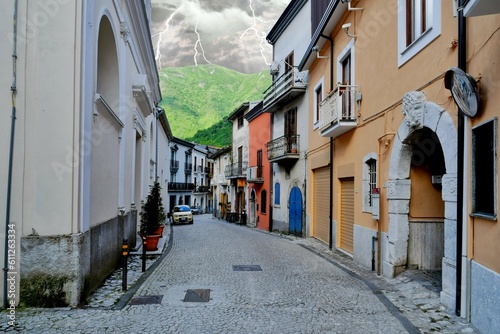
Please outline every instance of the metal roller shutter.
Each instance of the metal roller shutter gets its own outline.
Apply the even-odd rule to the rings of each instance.
[[[346,179],[341,179],[341,219],[340,226],[341,224],[340,237],[340,248],[350,253],[353,253],[353,237],[354,215],[354,178],[350,178]]]
[[[329,243],[329,211],[330,207],[329,200],[329,186],[330,182],[329,171],[329,167],[327,167],[314,170],[314,202],[313,208],[314,212],[313,221],[313,236],[326,243]]]

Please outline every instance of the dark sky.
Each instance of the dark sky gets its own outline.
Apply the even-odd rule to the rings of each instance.
[[[152,0],[152,35],[158,67],[178,67],[211,63],[227,67],[245,73],[254,73],[267,69],[272,59],[272,48],[266,41],[266,36],[288,4],[291,0],[221,0],[217,1],[205,0]]]

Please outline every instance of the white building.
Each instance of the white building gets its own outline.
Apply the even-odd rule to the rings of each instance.
[[[170,142],[170,159],[169,166],[170,176],[168,182],[168,204],[166,207],[167,212],[171,212],[176,205],[192,205],[192,197],[194,189],[193,172],[193,152],[195,144],[174,137]]]
[[[16,297],[8,302],[19,303],[19,284],[26,304],[47,306],[66,305],[74,306],[83,301],[119,263],[123,238],[133,246],[137,233],[138,210],[156,176],[163,179],[166,168],[167,142],[171,135],[165,115],[160,113],[156,122],[156,107],[161,98],[150,35],[150,2],[109,0],[81,1],[3,1],[0,5],[0,34],[2,41],[0,60],[4,65],[13,64],[12,71],[2,71],[0,78],[0,107],[3,111],[0,122],[0,216],[5,217],[16,237],[14,265],[10,269],[16,280]],[[44,296],[56,299],[53,305],[47,305]],[[11,111],[15,118],[4,111]],[[13,167],[10,174],[9,161]],[[16,119],[11,128],[11,119]],[[7,298],[2,296],[5,305]]]
[[[228,196],[228,181],[225,175],[226,166],[229,164],[231,153],[231,146],[227,146],[214,152],[207,157],[213,161],[213,175],[210,182],[214,201],[213,204],[213,216],[220,219],[225,219],[226,206],[229,201]]]
[[[271,184],[273,210],[272,215],[272,229],[299,235],[309,236],[309,229],[306,223],[306,191],[308,132],[308,96],[307,91],[308,71],[298,72],[297,65],[303,55],[309,42],[311,34],[311,9],[310,0],[291,1],[266,38],[273,47],[273,61],[270,67],[270,72],[273,77],[273,84],[264,92],[263,103],[263,111],[272,113],[271,122],[271,140],[267,145],[269,162],[271,162],[273,170]]]

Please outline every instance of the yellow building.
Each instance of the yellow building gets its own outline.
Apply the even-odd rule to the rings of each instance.
[[[500,226],[497,222],[498,200],[497,118],[500,110],[496,107],[500,101],[500,66],[498,62],[500,50],[500,6],[494,1],[469,1],[461,8],[456,1],[402,1],[336,0],[312,2],[311,19],[314,31],[307,50],[299,66],[299,70],[309,70],[309,86],[308,195],[307,212],[312,236],[353,257],[355,261],[386,276],[392,277],[407,269],[434,270],[442,273],[441,301],[446,307],[459,313],[485,332],[499,331],[500,297]],[[481,104],[476,117],[462,117],[445,80],[447,70],[460,66],[459,51],[465,51],[461,66],[479,83]]]

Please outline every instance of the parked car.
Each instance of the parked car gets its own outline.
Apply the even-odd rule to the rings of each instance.
[[[193,215],[189,206],[187,205],[176,205],[178,206],[174,206],[172,213],[172,224],[182,223],[186,223],[193,224]]]
[[[199,206],[191,206],[191,212],[195,215],[202,214],[203,212],[202,208]]]

